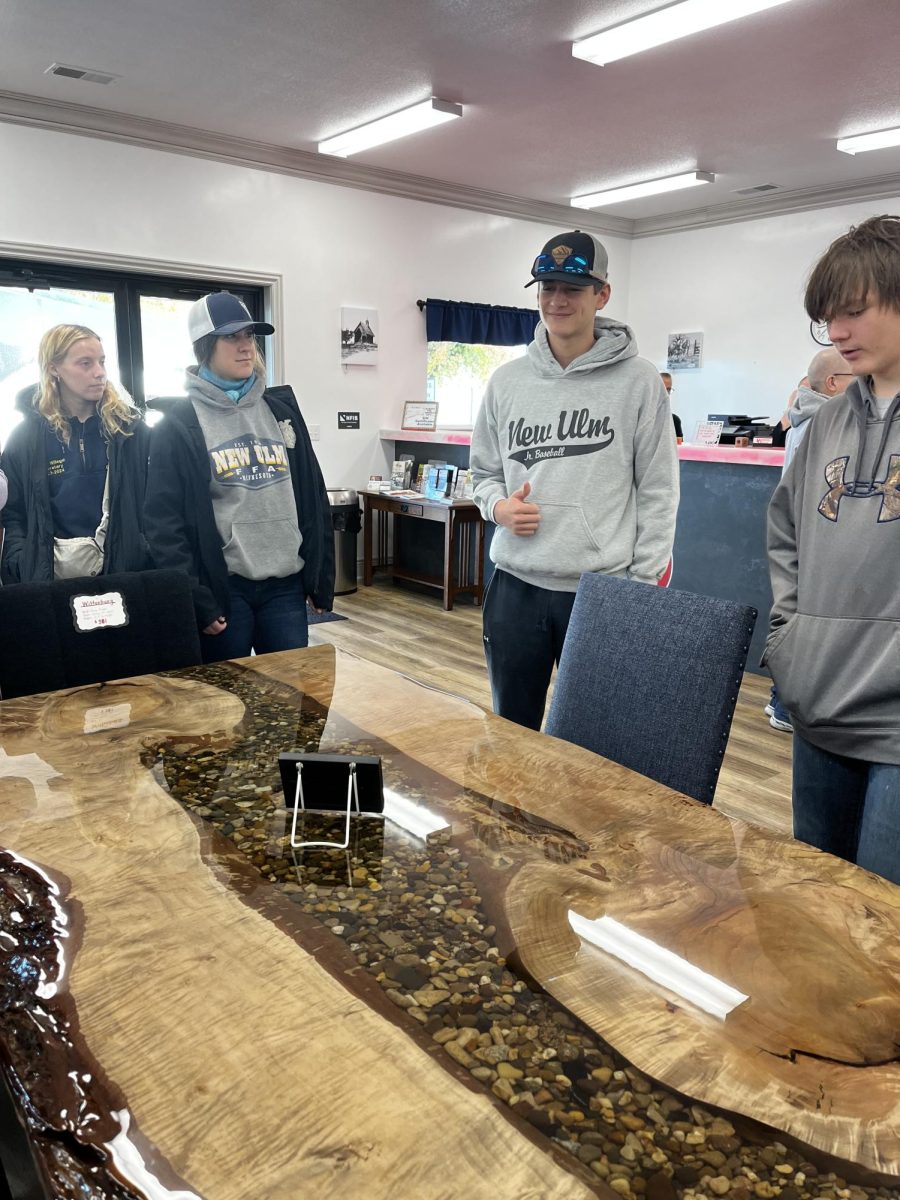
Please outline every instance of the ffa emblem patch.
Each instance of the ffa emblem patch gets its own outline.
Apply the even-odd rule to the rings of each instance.
[[[295,448],[296,444],[296,432],[290,420],[286,419],[278,422],[284,438],[284,444],[289,449]]]

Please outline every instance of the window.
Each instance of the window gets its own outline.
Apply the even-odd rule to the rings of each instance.
[[[4,445],[10,431],[20,418],[15,397],[38,382],[37,349],[44,331],[60,323],[84,325],[96,331],[104,345],[109,373],[115,384],[122,386],[142,409],[156,398],[183,395],[184,368],[194,360],[187,332],[187,312],[193,302],[206,293],[226,288],[241,297],[254,319],[264,320],[263,289],[224,281],[159,276],[0,258],[0,446]]]
[[[438,402],[438,423],[439,427],[470,426],[474,424],[488,380],[497,367],[524,354],[527,346],[502,346],[438,341],[428,343],[427,372],[427,400]]]

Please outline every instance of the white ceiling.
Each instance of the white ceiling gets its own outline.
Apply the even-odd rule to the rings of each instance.
[[[601,68],[572,58],[570,42],[660,6],[660,0],[257,0],[255,5],[223,0],[0,0],[0,118],[85,130],[278,166],[302,174],[482,208],[637,233],[862,197],[900,194],[900,148],[851,157],[834,149],[836,137],[900,124],[900,86],[896,83],[900,0],[799,0]],[[433,95],[464,105],[464,119],[342,161],[313,154],[318,140]],[[617,206],[594,216],[563,207],[573,195],[696,168],[717,173],[716,184]],[[43,74],[53,60],[121,75],[108,87]],[[745,201],[737,189],[771,183],[780,190]]]

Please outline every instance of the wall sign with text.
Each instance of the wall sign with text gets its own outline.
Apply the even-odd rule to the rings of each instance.
[[[408,430],[435,431],[436,427],[438,404],[434,402],[421,402],[407,401],[404,406],[401,428]]]
[[[360,430],[360,412],[338,411],[338,426],[339,430],[350,429]]]

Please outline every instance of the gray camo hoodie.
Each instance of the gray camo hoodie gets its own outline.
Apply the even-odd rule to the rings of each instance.
[[[796,731],[812,743],[835,754],[876,762],[900,764],[900,589],[897,585],[897,564],[900,560],[900,394],[890,405],[883,420],[876,415],[868,382],[857,378],[843,394],[823,403],[773,496],[768,517],[769,562],[774,601],[763,664],[768,666]]]

